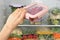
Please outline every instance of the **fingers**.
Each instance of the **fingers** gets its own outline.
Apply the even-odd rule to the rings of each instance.
[[[18,12],[19,16],[23,13],[24,15],[26,11],[25,8],[20,8],[19,13]]]
[[[26,9],[22,8],[19,13],[20,13],[20,15],[17,20],[17,22],[22,23],[23,22],[26,11]]]
[[[15,17],[17,18],[21,18],[20,17],[23,12],[23,14],[27,11],[23,8],[20,8],[19,12],[18,13]]]
[[[26,11],[26,9],[24,8],[19,8],[15,10],[9,17],[10,19],[8,20],[12,19],[11,23],[12,22],[13,24],[13,21],[15,25],[18,25],[20,23],[21,24],[23,22]]]
[[[18,13],[20,9],[21,8],[16,9],[11,15],[12,15],[16,16]]]
[[[22,8],[20,18],[18,19],[23,19],[25,15],[26,11],[27,10],[23,9]]]
[[[18,10],[20,11],[16,13],[18,14],[15,15],[15,19],[18,19],[22,12],[21,9],[22,11],[22,8]]]
[[[14,28],[20,23],[21,24],[23,22],[26,11],[24,8],[19,8],[15,10],[9,17],[6,23],[6,25],[7,23],[10,28]]]

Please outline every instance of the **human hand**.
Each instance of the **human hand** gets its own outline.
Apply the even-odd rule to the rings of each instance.
[[[23,8],[19,8],[17,9],[9,16],[7,20],[6,25],[7,26],[10,28],[15,28],[18,24],[22,24],[23,20],[24,20],[24,16],[26,12],[27,11]]]

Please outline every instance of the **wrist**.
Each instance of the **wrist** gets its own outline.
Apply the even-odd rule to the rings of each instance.
[[[11,24],[7,24],[6,22],[5,27],[9,28],[7,29],[13,29],[11,30],[15,29],[16,26]]]
[[[13,26],[6,24],[3,26],[8,29],[12,29]]]
[[[7,36],[8,38],[10,34],[13,30],[14,29],[10,28],[6,23],[0,33],[1,39],[3,39],[1,38],[7,39]]]
[[[5,32],[5,35],[9,35],[13,30],[14,29],[10,27],[12,26],[8,26],[6,23],[1,31],[2,36]]]

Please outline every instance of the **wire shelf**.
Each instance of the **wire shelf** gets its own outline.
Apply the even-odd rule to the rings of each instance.
[[[23,26],[34,27],[60,27],[60,25],[17,25],[19,26]]]

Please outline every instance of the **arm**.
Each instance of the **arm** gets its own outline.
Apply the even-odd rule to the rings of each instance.
[[[7,38],[8,38],[10,33],[12,32],[14,28],[16,28],[17,25],[22,23],[24,18],[24,16],[26,12],[27,11],[23,8],[19,8],[15,10],[16,11],[12,13],[9,17],[6,23],[0,33],[0,40],[7,40]]]

